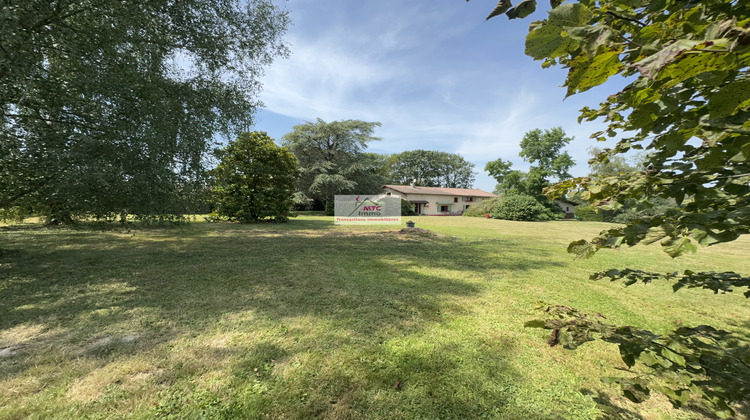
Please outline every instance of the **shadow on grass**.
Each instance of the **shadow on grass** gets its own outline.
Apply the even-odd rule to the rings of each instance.
[[[539,269],[558,264],[531,248],[504,249],[517,257],[500,261],[472,244],[449,238],[412,238],[376,233],[334,235],[323,232],[331,222],[311,220],[296,224],[239,226],[233,233],[230,225],[204,226],[199,229],[148,229],[144,231],[85,232],[79,229],[29,232],[9,238],[14,252],[3,256],[0,268],[0,351],[6,349],[0,380],[8,380],[52,359],[64,364],[81,357],[99,359],[104,363],[166,347],[173,341],[210,334],[232,318],[230,329],[252,334],[256,328],[271,336],[221,349],[196,350],[210,353],[233,372],[230,387],[205,400],[225,415],[260,413],[270,410],[300,417],[318,416],[357,417],[370,412],[382,416],[458,418],[506,413],[524,376],[506,363],[515,353],[512,343],[459,336],[428,345],[412,339],[468,313],[461,300],[481,293],[487,272]],[[184,379],[200,372],[172,364],[160,383],[186,387]],[[70,378],[70,372],[48,378],[63,388]],[[502,251],[506,245],[495,240],[482,242],[482,247]],[[477,358],[468,370],[459,357],[465,353]],[[525,410],[514,413],[532,418],[551,414]],[[165,411],[177,396],[171,395],[156,407]],[[341,351],[343,359],[321,357],[324,353]],[[286,375],[269,374],[284,362]],[[319,231],[313,234],[294,232],[306,228]],[[327,366],[329,360],[345,366]]]
[[[605,419],[620,420],[645,420],[645,417],[631,410],[627,409],[612,401],[611,397],[599,391],[593,391],[589,389],[581,389],[580,392],[585,395],[590,395],[596,403],[601,412],[601,418]]]
[[[733,339],[731,343],[732,350],[736,352],[735,357],[743,362],[744,369],[739,378],[744,384],[745,396],[748,389],[750,389],[750,375],[747,374],[750,372],[750,345],[750,321],[742,320],[744,321],[736,320],[729,323],[737,329],[732,332]],[[750,400],[746,398],[741,397],[733,409],[737,412],[741,414],[746,418],[750,418]]]

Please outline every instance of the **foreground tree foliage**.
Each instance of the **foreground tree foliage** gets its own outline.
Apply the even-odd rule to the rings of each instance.
[[[636,327],[610,325],[602,314],[589,315],[570,307],[540,303],[539,307],[546,315],[545,319],[527,322],[525,326],[550,329],[552,333],[548,342],[550,346],[561,345],[568,349],[574,349],[583,344],[597,339],[617,345],[624,363],[631,369],[639,363],[641,368],[637,374],[625,377],[613,377],[601,378],[604,383],[614,383],[621,386],[624,396],[635,402],[646,401],[652,390],[665,394],[676,408],[695,404],[694,396],[699,395],[714,411],[720,418],[730,418],[736,413],[730,403],[735,403],[735,409],[748,410],[746,397],[750,391],[750,383],[747,379],[749,352],[746,345],[729,333],[706,325],[694,327],[680,327],[667,334],[658,334]]]
[[[674,199],[655,197],[651,197],[647,206],[637,200],[629,199],[614,208],[593,207],[589,205],[576,207],[575,212],[577,217],[581,220],[601,221],[618,223],[626,225],[637,219],[648,217],[661,216],[673,211],[678,206]],[[595,159],[591,160],[589,179],[616,176],[621,176],[634,173],[646,168],[637,157],[633,163],[623,156],[609,156],[606,161],[599,161]],[[603,150],[595,147],[589,149],[589,153],[595,158],[602,154]],[[573,200],[584,201],[579,196],[586,191],[580,190],[572,195]]]
[[[268,0],[195,0],[175,1],[65,0],[54,1],[28,0],[2,3],[0,14],[0,208],[21,208],[46,216],[50,222],[68,222],[78,215],[101,217],[179,213],[187,210],[182,199],[189,190],[200,191],[201,177],[214,134],[230,135],[249,122],[256,107],[261,69],[287,50],[280,39],[288,23],[288,17]]]
[[[592,136],[600,141],[618,137],[617,145],[598,154],[593,163],[603,163],[633,149],[645,151],[647,167],[641,171],[567,180],[546,190],[551,198],[582,188],[584,198],[597,208],[612,209],[634,200],[643,209],[651,207],[656,199],[674,200],[678,207],[666,213],[634,219],[624,227],[609,229],[590,241],[583,240],[572,243],[568,251],[587,258],[600,249],[658,241],[672,258],[696,250],[696,243],[706,246],[731,241],[750,231],[750,162],[750,3],[740,0],[580,0],[574,1],[552,0],[548,18],[532,23],[526,42],[526,53],[547,67],[557,65],[569,70],[565,84],[568,96],[600,85],[618,73],[633,80],[622,90],[608,97],[597,109],[583,108],[580,120],[604,119],[609,128]],[[653,388],[663,392],[677,408],[699,399],[720,417],[732,417],[738,409],[747,414],[750,371],[749,347],[726,333],[704,326],[675,330],[672,334],[660,335],[632,327],[613,327],[570,308],[545,306],[549,319],[531,324],[554,330],[550,345],[562,344],[572,348],[595,337],[618,344],[624,362],[632,367],[637,361],[649,374],[607,380],[620,383],[629,399],[641,402]],[[677,284],[700,285],[727,291],[747,284],[747,278],[735,273],[684,273]],[[513,6],[510,0],[500,0],[487,19],[506,13],[510,19],[527,17],[536,7],[536,0],[525,0]],[[674,279],[677,275],[622,270],[609,272],[608,278],[636,280]],[[661,375],[660,383],[649,380]]]
[[[271,219],[275,221],[285,221],[293,203],[293,195],[299,174],[296,157],[284,147],[280,147],[264,132],[243,133],[225,148],[217,150],[217,156],[222,160],[212,172],[216,178],[213,190],[215,209],[213,213],[216,217],[245,222],[252,222],[264,219]]]

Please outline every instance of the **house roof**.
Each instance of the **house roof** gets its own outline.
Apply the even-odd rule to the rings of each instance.
[[[393,185],[385,185],[380,188],[388,188],[404,194],[423,194],[436,195],[459,196],[464,196],[490,198],[495,197],[497,195],[476,189],[448,188],[413,186]]]
[[[581,205],[580,204],[569,200],[565,198],[557,198],[553,200],[556,201],[557,201],[575,206]]]

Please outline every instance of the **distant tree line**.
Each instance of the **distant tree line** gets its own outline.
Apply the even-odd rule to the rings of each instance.
[[[380,123],[351,120],[327,122],[319,119],[315,122],[308,122],[293,127],[293,131],[284,136],[280,141],[298,158],[301,175],[297,184],[296,204],[298,208],[309,208],[324,209],[333,199],[335,195],[358,194],[379,194],[382,185],[388,184],[456,188],[471,188],[475,178],[474,165],[459,155],[440,151],[416,150],[389,155],[365,152],[369,145],[381,139],[372,135]]]

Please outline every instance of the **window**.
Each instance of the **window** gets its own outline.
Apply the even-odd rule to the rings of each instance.
[[[466,202],[474,202],[474,197],[463,197],[463,201]]]
[[[449,212],[449,206],[447,205],[441,205],[440,208],[440,212]]]
[[[391,196],[391,192],[387,192],[386,194],[387,196]]]
[[[454,197],[454,202],[457,203],[458,201],[458,197]]]
[[[464,211],[465,211],[471,206],[467,204],[467,205],[464,206]]]

